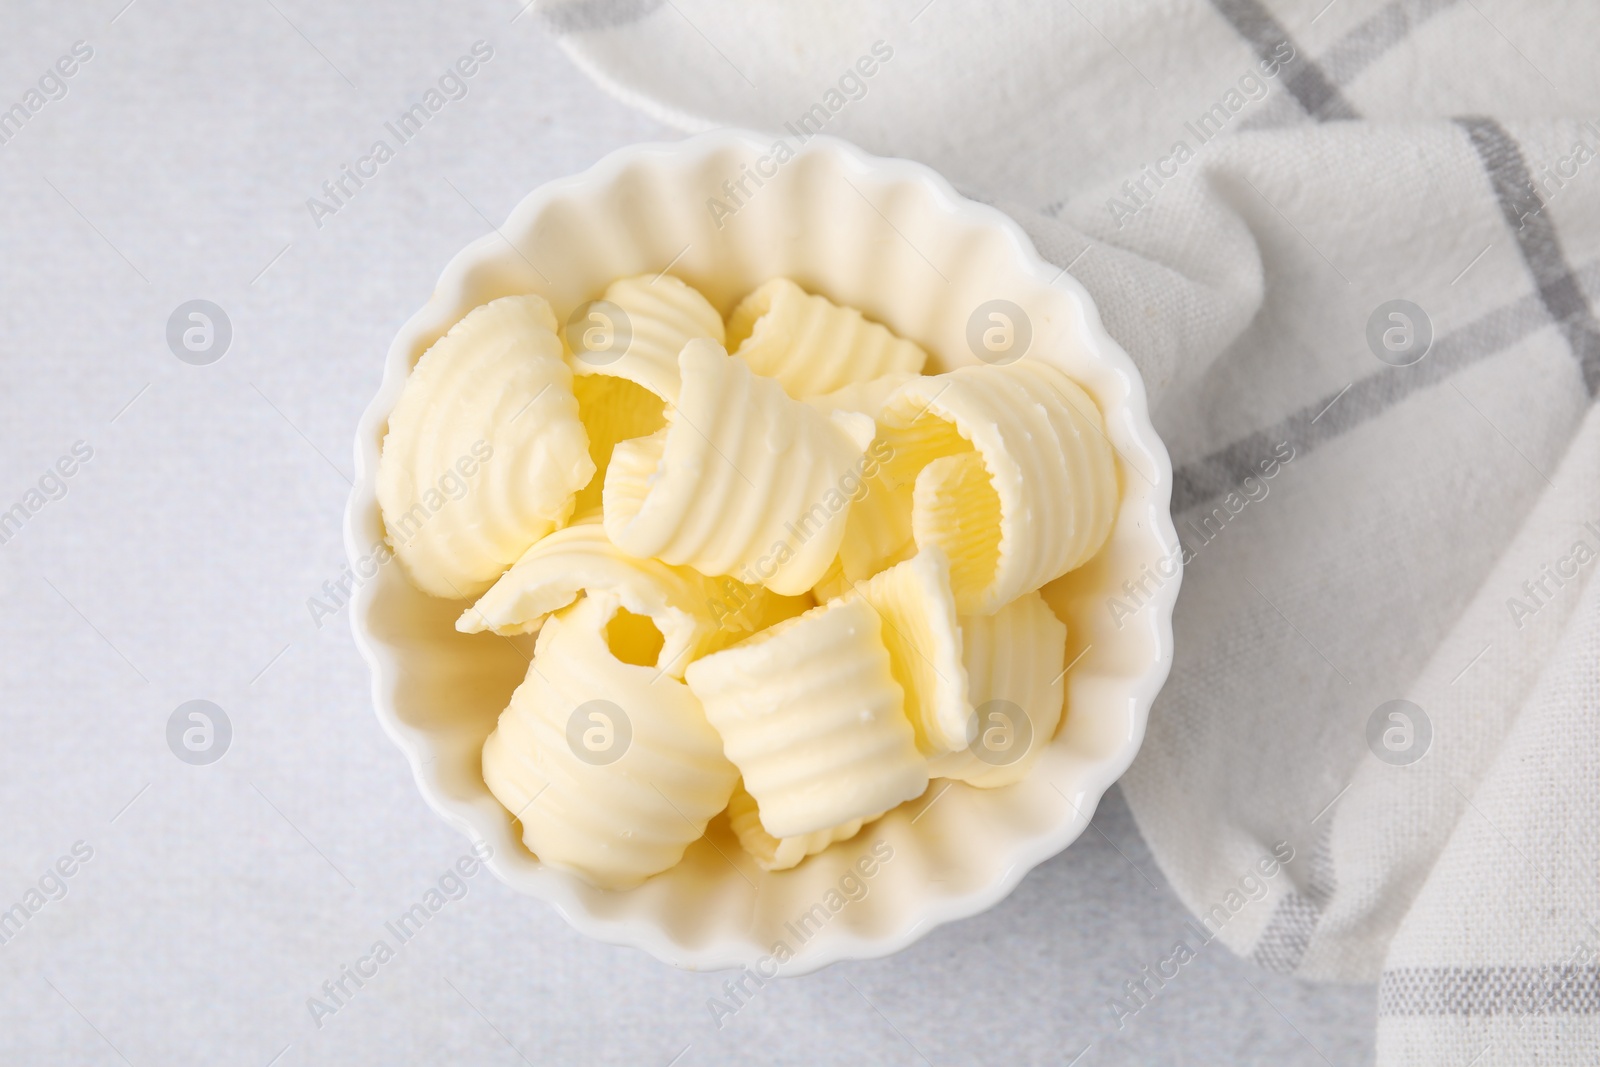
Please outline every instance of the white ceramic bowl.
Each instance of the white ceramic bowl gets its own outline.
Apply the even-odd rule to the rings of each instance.
[[[1150,704],[1169,673],[1175,577],[1159,586],[1150,605],[1117,624],[1107,598],[1172,557],[1178,541],[1169,514],[1171,461],[1150,423],[1142,381],[1126,353],[1108,336],[1086,291],[1073,278],[1039,258],[1018,225],[994,209],[963,199],[937,174],[913,162],[872,157],[843,142],[816,136],[780,165],[770,157],[770,138],[721,130],[674,143],[635,146],[615,152],[581,175],[547,184],[523,199],[500,230],[471,243],[447,265],[430,300],[405,325],[390,347],[381,388],[362,418],[355,443],[357,478],[346,516],[346,543],[353,562],[367,556],[383,536],[374,477],[387,421],[415,359],[470,309],[502,295],[534,291],[550,300],[560,318],[620,277],[667,269],[699,289],[725,313],[759,283],[782,274],[919,342],[933,355],[929,373],[976,361],[967,342],[968,319],[982,302],[1002,297],[1024,308],[1034,332],[1027,358],[1049,359],[1081,383],[1099,402],[1120,461],[1121,506],[1109,543],[1090,564],[1045,588],[1048,600],[1069,627],[1067,713],[1058,734],[1024,782],[987,791],[940,781],[857,836],[783,873],[762,873],[740,850],[720,817],[679,866],[628,892],[603,891],[537,861],[481,778],[480,748],[527,667],[523,655],[495,635],[459,635],[452,626],[463,606],[414,591],[397,566],[385,566],[359,589],[351,613],[356,642],[372,668],[376,714],[410,763],[425,800],[464,834],[494,846],[490,868],[510,886],[550,903],[578,930],[692,970],[745,966],[797,975],[841,959],[877,957],[899,950],[940,924],[978,913],[1005,897],[1031,868],[1058,853],[1082,833],[1103,793],[1129,766],[1143,737]],[[763,175],[734,200],[722,183],[737,183],[749,166]],[[868,877],[854,864],[877,848],[877,858]],[[712,211],[712,197],[734,212]]]

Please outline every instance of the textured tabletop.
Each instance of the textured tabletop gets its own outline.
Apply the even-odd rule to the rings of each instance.
[[[936,931],[900,955],[773,983],[714,1021],[725,975],[692,975],[577,935],[551,909],[477,872],[447,904],[329,1016],[307,1005],[361,957],[468,849],[425,805],[370,709],[367,677],[342,610],[327,618],[307,607],[345,567],[340,533],[356,418],[377,386],[385,346],[454,252],[501,220],[524,193],[630,142],[676,136],[597,91],[515,3],[365,5],[363,12],[291,0],[213,6],[184,0],[98,0],[91,4],[9,3],[0,35],[0,109],[20,102],[27,116],[1,126],[0,512],[21,505],[0,546],[0,684],[7,720],[0,764],[0,910],[21,903],[26,919],[0,928],[0,1063],[163,1064],[1021,1064],[1356,1063],[1371,1060],[1372,989],[1315,987],[1269,975],[1197,940],[1114,789],[1083,840],[1034,872],[992,912]],[[168,318],[192,299],[215,303],[230,328],[222,358],[201,365],[175,357]],[[175,758],[168,721],[189,700],[210,700],[227,715],[206,765]],[[418,102],[480,41],[474,76],[447,82],[440,107],[402,143],[384,126]],[[1182,940],[1196,950],[1168,979],[1150,979]],[[221,328],[190,346],[215,353]],[[347,165],[370,174],[337,190]]]

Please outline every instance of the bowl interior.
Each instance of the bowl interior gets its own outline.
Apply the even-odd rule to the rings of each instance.
[[[858,835],[787,872],[764,873],[743,853],[720,816],[679,866],[629,892],[604,892],[541,864],[521,845],[517,827],[482,783],[479,749],[527,668],[528,643],[454,631],[462,603],[439,601],[411,589],[397,566],[385,566],[360,589],[351,619],[374,672],[377,713],[410,760],[428,802],[464,831],[494,847],[491,868],[509,884],[551,902],[580,929],[607,940],[637,945],[676,965],[700,968],[749,965],[776,951],[787,973],[894,950],[936,925],[986,908],[1081,832],[1103,792],[1129,764],[1142,737],[1146,714],[1170,664],[1170,613],[1178,579],[1157,583],[1143,608],[1119,618],[1107,604],[1125,580],[1144,581],[1178,544],[1168,513],[1170,462],[1149,423],[1141,381],[1076,282],[1038,259],[1017,227],[994,210],[961,199],[938,177],[913,163],[874,159],[842,143],[817,137],[780,163],[765,137],[719,132],[676,144],[625,149],[579,177],[544,187],[525,200],[499,230],[473,243],[448,265],[432,298],[402,329],[389,354],[383,385],[363,421],[357,443],[359,474],[346,526],[352,558],[367,553],[383,535],[373,485],[378,446],[407,371],[424,350],[471,308],[502,295],[535,291],[550,300],[560,320],[618,277],[671,270],[727,313],[750,289],[782,274],[921,343],[931,354],[930,373],[977,361],[967,339],[969,317],[985,301],[1003,297],[1023,308],[1034,337],[1025,356],[1061,366],[1098,400],[1118,455],[1122,500],[1110,542],[1090,564],[1046,587],[1046,598],[1068,627],[1067,711],[1057,735],[1029,776],[1017,785],[990,791],[942,781]]]

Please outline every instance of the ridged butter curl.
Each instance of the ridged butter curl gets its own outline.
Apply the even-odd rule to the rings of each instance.
[[[652,433],[664,426],[665,403],[676,402],[679,384],[678,353],[689,340],[700,338],[724,342],[724,324],[718,312],[699,292],[676,277],[664,273],[620,279],[610,284],[600,299],[622,309],[622,316],[590,308],[589,315],[569,324],[562,337],[575,375],[574,387],[597,473],[577,498],[577,513],[600,507],[605,472],[616,443]],[[592,350],[585,344],[594,328],[606,347]]]
[[[484,780],[500,803],[522,823],[524,844],[544,862],[575,872],[596,886],[625,889],[678,863],[688,845],[702,835],[709,820],[726,806],[739,774],[723,755],[720,738],[707,722],[699,700],[681,682],[652,667],[623,663],[612,654],[606,639],[607,626],[621,608],[615,596],[587,597],[549,619],[540,633],[530,669],[483,747]],[[580,756],[592,735],[601,755]],[[612,744],[623,749],[614,761],[601,763]]]
[[[566,522],[573,512],[575,494],[595,472],[550,306],[541,296],[524,295],[501,298],[472,310],[419,358],[389,419],[377,470],[377,495],[388,539],[411,582],[428,594],[453,599],[479,595],[533,543]]]
[[[595,512],[536,542],[456,623],[457,630],[469,634],[487,630],[504,635],[536,633],[547,618],[584,595],[612,594],[629,613],[651,619],[664,639],[656,666],[679,679],[688,663],[701,655],[733,643],[778,620],[799,614],[811,605],[809,598],[788,598],[726,578],[711,579],[694,570],[624,553],[611,542]]]
[[[871,418],[853,412],[827,414],[789,397],[775,381],[755,375],[743,362],[729,357],[713,340],[690,340],[679,355],[682,388],[677,402],[667,406],[667,426],[653,435],[622,442],[613,452],[602,497],[606,533],[624,551],[694,568],[708,575],[726,575],[791,596],[806,592],[829,570],[842,539],[850,505],[850,487],[859,484],[864,452],[876,433]]]
[[[726,345],[758,373],[778,380],[793,397],[805,399],[895,372],[920,373],[927,359],[926,352],[913,342],[898,337],[882,325],[866,319],[858,310],[837,305],[821,296],[809,294],[788,278],[776,278],[757,288],[744,299],[728,319]]]
[[[906,715],[916,731],[918,747],[926,756],[936,756],[965,746],[968,714],[968,680],[962,657],[963,632],[959,624],[951,588],[949,562],[937,545],[928,545],[911,558],[854,585],[854,595],[861,597],[877,612],[882,623],[882,638],[890,656],[892,672],[905,693]]]
[[[1053,738],[1063,715],[1065,654],[1068,631],[1037,591],[1018,598],[991,616],[962,616],[963,659],[967,680],[972,739],[968,745],[931,761],[930,772],[933,776],[957,779],[978,787],[993,788],[1022,780]],[[1018,752],[1020,723],[1008,721],[1019,710],[1027,721],[1027,745]],[[991,741],[986,731],[1000,731],[1002,744],[991,748],[982,759],[977,753]]]
[[[691,664],[684,677],[723,740],[724,752],[742,773],[746,788],[759,804],[761,826],[774,838],[798,837],[870,817],[921,794],[928,782],[927,763],[916,747],[914,732],[904,713],[904,693],[893,676],[878,614],[865,600],[847,596],[766,630],[742,643]]]
[[[803,859],[822,851],[832,844],[853,838],[872,818],[854,819],[841,825],[797,836],[777,838],[766,832],[760,820],[758,804],[741,783],[735,789],[727,810],[730,824],[744,851],[751,855],[762,870],[773,871],[789,869],[798,865]]]
[[[886,477],[899,484],[915,479],[912,527],[918,544],[938,544],[950,557],[957,604],[963,614],[991,614],[1018,597],[1087,562],[1106,541],[1114,521],[1119,490],[1115,459],[1099,410],[1084,390],[1059,370],[1037,360],[1024,360],[1004,366],[971,366],[906,382],[885,404],[880,423],[895,452],[886,467]]]

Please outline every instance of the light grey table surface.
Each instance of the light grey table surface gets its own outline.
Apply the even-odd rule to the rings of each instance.
[[[1372,989],[1316,987],[1266,974],[1211,945],[1120,1029],[1108,1003],[1185,935],[1185,918],[1114,789],[1082,841],[1034,872],[992,912],[938,930],[893,959],[845,964],[770,986],[719,1030],[707,1006],[724,977],[680,973],[637,952],[587,941],[547,908],[482,875],[332,1017],[315,1022],[306,1004],[467,848],[424,804],[369,708],[368,679],[342,614],[317,628],[305,604],[344,564],[340,533],[356,418],[377,386],[384,348],[449,258],[542,182],[583,169],[616,145],[676,136],[597,91],[515,3],[320,5],[294,0],[212,5],[183,0],[6,3],[0,34],[0,109],[20,101],[81,40],[93,53],[0,149],[0,442],[0,507],[41,505],[0,549],[0,691],[6,708],[0,762],[0,905],[43,903],[0,950],[0,1062],[7,1064],[781,1064],[1058,1063],[1104,1064],[1361,1063],[1371,1060]],[[494,55],[417,137],[319,228],[305,203],[479,39]],[[165,341],[168,315],[195,297],[223,307],[234,331],[226,356],[207,367],[181,363]],[[179,762],[165,740],[173,709],[197,697],[225,708],[234,733],[225,757],[206,767]],[[79,441],[93,456],[59,483],[47,474]],[[93,856],[58,882],[45,874],[78,843]]]

